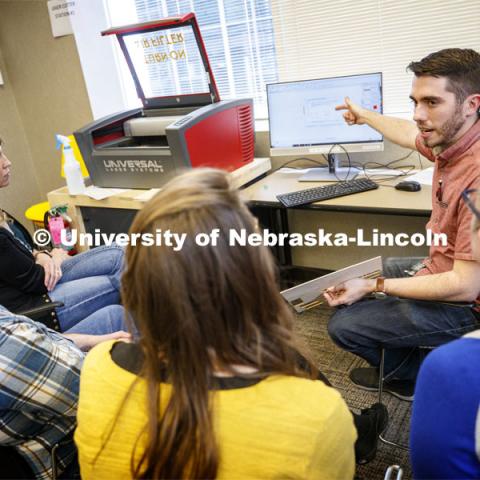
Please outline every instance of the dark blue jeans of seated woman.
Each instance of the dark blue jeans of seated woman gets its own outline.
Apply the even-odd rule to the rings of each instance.
[[[378,367],[380,363],[381,349],[385,347],[385,379],[391,378],[415,380],[424,354],[418,347],[423,346],[435,347],[451,341],[480,326],[478,315],[471,308],[454,306],[439,302],[404,299],[389,296],[384,299],[364,299],[352,305],[338,308],[329,321],[328,331],[332,339],[339,347],[364,359],[372,366]],[[404,270],[408,270],[421,259],[417,258],[391,258],[385,260],[383,270],[386,277],[395,278],[409,276]]]
[[[62,277],[49,295],[52,300],[62,302],[64,306],[56,309],[62,332],[74,333],[105,334],[126,329],[124,322],[124,310],[120,303],[120,280],[123,267],[124,252],[121,247],[115,245],[98,247],[70,258],[62,263]]]

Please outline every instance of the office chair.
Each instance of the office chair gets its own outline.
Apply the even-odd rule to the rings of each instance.
[[[26,309],[22,309],[18,311],[12,312],[16,315],[20,315],[25,316],[33,320],[37,320],[38,318],[51,311],[58,307],[64,306],[63,302],[50,302],[37,307]]]
[[[393,472],[397,472],[395,479],[396,480],[401,480],[403,476],[403,469],[398,465],[392,465],[387,468],[384,478],[384,480],[392,480],[392,474]]]

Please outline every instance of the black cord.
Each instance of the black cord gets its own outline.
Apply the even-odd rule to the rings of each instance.
[[[334,169],[334,174],[338,182],[342,182],[347,181],[351,171],[352,165],[351,159],[349,153],[342,144],[333,144],[329,150],[327,157],[332,154],[332,151],[336,146],[342,149],[346,155],[348,160],[348,170],[345,178],[343,179],[339,178],[337,174],[336,169]],[[359,173],[355,174],[351,180],[355,179],[358,174]]]
[[[346,155],[348,162],[348,170],[345,178],[343,179],[339,178],[335,170],[335,176],[339,182],[348,181],[350,173],[352,168],[357,168],[363,171],[364,176],[368,179],[371,179],[367,172],[368,165],[375,165],[379,168],[388,169],[401,172],[401,175],[390,175],[384,178],[376,179],[374,180],[378,183],[383,181],[387,181],[400,176],[405,176],[411,173],[415,169],[415,165],[406,165],[399,168],[392,167],[396,163],[408,159],[417,150],[412,150],[406,155],[402,157],[386,163],[387,164],[376,162],[368,162],[361,164],[357,162],[353,163],[348,152],[342,144],[333,144],[328,153],[329,156],[335,147],[341,148]],[[357,172],[352,178],[352,180],[359,176]],[[420,167],[422,165],[420,159]]]
[[[418,158],[420,166],[420,169],[423,170],[423,166],[421,156],[419,152],[417,151]]]
[[[366,171],[369,165],[375,165],[375,168],[384,168],[393,170],[401,173],[400,175],[396,174],[388,175],[383,178],[375,178],[375,182],[379,183],[383,181],[387,181],[401,176],[405,176],[411,173],[415,169],[415,165],[406,165],[399,167],[392,167],[396,163],[405,160],[411,156],[411,155],[417,151],[411,150],[408,154],[400,158],[390,161],[385,164],[377,162],[366,162],[363,166],[363,172],[366,178],[372,180]]]
[[[363,171],[363,175],[368,179],[379,183],[410,174],[415,169],[415,165],[406,165],[399,167],[392,167],[396,163],[408,159],[413,153],[417,153],[420,167],[422,170],[423,168],[421,157],[418,151],[412,150],[406,155],[400,158],[384,163],[370,161],[363,164],[356,162],[352,162],[349,153],[342,144],[333,144],[329,150],[327,155],[331,155],[334,148],[337,147],[341,148],[347,157],[348,163],[348,170],[345,178],[343,179],[338,177],[336,170],[334,172],[336,178],[338,182],[344,182],[349,180],[350,173],[352,168],[357,168]],[[377,178],[373,179],[368,175],[367,170],[369,165],[374,165],[374,168],[390,169],[401,173],[401,175],[396,174],[388,175],[383,178]],[[278,170],[298,161],[307,161],[323,167],[328,167],[328,159],[322,154],[323,159],[326,163],[307,157],[300,157],[290,160],[270,172],[273,173]],[[358,172],[350,179],[353,180],[360,174]],[[383,186],[395,188],[394,186],[386,185],[381,185]],[[303,169],[299,167],[295,169]]]

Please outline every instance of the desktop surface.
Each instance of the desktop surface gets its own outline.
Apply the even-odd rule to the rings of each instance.
[[[432,200],[432,187],[424,184],[419,192],[408,192],[396,190],[394,186],[400,180],[396,178],[382,183],[378,189],[314,203],[296,208],[351,212],[369,212],[381,214],[429,216],[431,212]],[[304,190],[322,185],[331,185],[331,183],[313,182],[299,182],[298,180],[302,173],[294,171],[284,171],[280,170],[271,174],[247,188],[242,193],[244,198],[253,205],[279,207],[283,207],[276,197],[281,194]],[[401,181],[409,178],[404,176]]]

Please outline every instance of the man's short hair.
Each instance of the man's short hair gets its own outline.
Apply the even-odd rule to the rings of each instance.
[[[448,89],[455,94],[457,103],[461,104],[469,95],[476,94],[480,94],[480,54],[472,49],[449,48],[441,50],[430,54],[418,62],[411,62],[406,69],[411,71],[418,77],[424,76],[445,77],[448,79]]]

